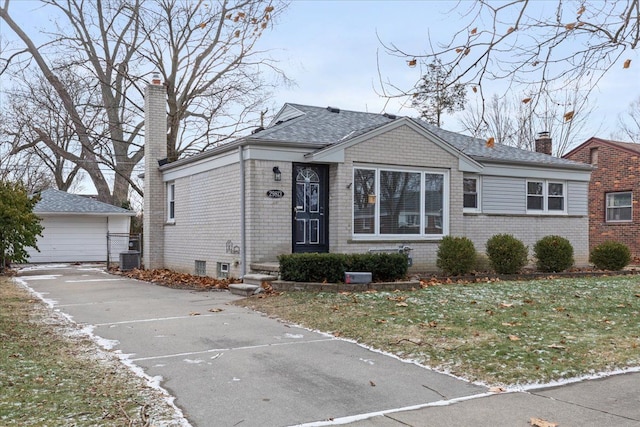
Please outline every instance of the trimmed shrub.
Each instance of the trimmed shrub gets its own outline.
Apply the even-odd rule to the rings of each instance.
[[[603,270],[620,271],[631,262],[631,254],[629,248],[623,243],[612,241],[608,241],[594,247],[590,254],[589,260],[597,268]]]
[[[569,268],[574,265],[573,248],[569,240],[563,237],[555,235],[550,235],[538,240],[534,246],[534,254],[537,259],[536,264],[538,270],[544,272],[559,272]]]
[[[498,274],[517,274],[527,263],[528,249],[522,241],[509,234],[498,234],[491,237],[486,244],[486,252],[492,267]]]
[[[397,253],[349,254],[327,253],[302,253],[298,254],[285,254],[278,256],[280,267],[280,273],[283,280],[303,282],[325,282],[334,283],[343,282],[345,271],[353,271],[372,272],[372,281],[394,281],[405,277],[408,269],[408,260],[406,255]]]
[[[459,237],[445,236],[440,242],[437,253],[437,261],[436,265],[446,274],[455,275],[468,274],[474,269],[476,262],[476,251],[473,242],[469,239],[465,237]]]

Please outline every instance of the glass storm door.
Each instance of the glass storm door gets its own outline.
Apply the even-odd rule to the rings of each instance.
[[[293,252],[328,252],[328,167],[324,165],[294,164],[293,171],[293,204]]]

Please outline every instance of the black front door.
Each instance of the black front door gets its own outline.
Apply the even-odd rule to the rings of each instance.
[[[328,241],[328,166],[311,164],[294,164],[293,169],[293,212],[293,253],[308,252],[328,252],[329,248]]]

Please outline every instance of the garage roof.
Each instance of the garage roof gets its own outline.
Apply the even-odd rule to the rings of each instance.
[[[41,214],[61,213],[78,214],[100,214],[136,216],[135,212],[95,200],[91,198],[54,189],[47,189],[39,193],[41,197],[40,201],[34,206],[34,213]]]

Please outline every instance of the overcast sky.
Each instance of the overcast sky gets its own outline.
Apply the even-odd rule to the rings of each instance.
[[[397,45],[407,51],[420,53],[427,50],[429,33],[434,41],[445,42],[469,20],[462,15],[469,3],[462,1],[462,7],[455,8],[457,1],[416,0],[412,1],[370,0],[292,0],[290,6],[279,18],[273,30],[265,33],[258,46],[261,50],[269,50],[272,57],[279,61],[279,66],[295,84],[277,89],[270,100],[270,115],[274,114],[286,101],[319,106],[332,106],[345,109],[406,115],[418,115],[412,108],[403,108],[400,100],[389,100],[380,96],[380,76],[403,88],[410,88],[419,79],[419,69],[408,67],[405,59],[390,56],[385,53],[380,41]],[[640,95],[640,55],[631,51],[632,67],[624,71],[620,65],[607,74],[590,96],[591,103],[596,107],[590,118],[589,130],[578,143],[593,135],[609,138],[616,129],[618,115],[626,111],[630,103]],[[27,20],[37,27],[47,26],[47,9],[40,8],[38,2],[30,0],[11,0],[11,11],[20,22]],[[444,128],[456,131],[463,130],[456,117],[444,117]],[[5,24],[0,24],[0,35],[6,39],[15,37]],[[496,86],[495,92],[499,92],[504,81],[485,85],[486,94],[492,95],[492,85]],[[533,3],[537,7],[555,7],[556,1]],[[470,91],[467,105],[475,104],[475,97]]]
[[[276,49],[271,55],[280,60],[280,66],[297,85],[290,88],[282,88],[274,93],[275,108],[289,102],[374,112],[386,111],[393,114],[416,115],[415,109],[402,108],[399,101],[389,102],[378,95],[375,88],[380,88],[377,61],[380,60],[383,77],[402,87],[410,87],[419,77],[419,69],[409,68],[403,59],[391,57],[385,53],[378,38],[386,43],[393,43],[405,50],[419,53],[427,50],[428,33],[434,39],[445,42],[468,21],[461,16],[464,8],[453,9],[457,1],[346,1],[294,0],[271,33],[267,34],[261,42],[261,48]],[[640,95],[640,58],[637,53],[628,55],[633,60],[631,69],[623,70],[621,65],[613,69],[590,95],[590,101],[596,108],[590,117],[589,128],[580,143],[591,136],[610,137],[616,126],[619,114],[626,111],[630,103]],[[457,118],[445,117],[445,128],[456,131],[462,130]],[[505,83],[495,82],[496,90]],[[552,6],[557,2],[549,1],[545,5]],[[469,103],[474,100],[470,92]]]

